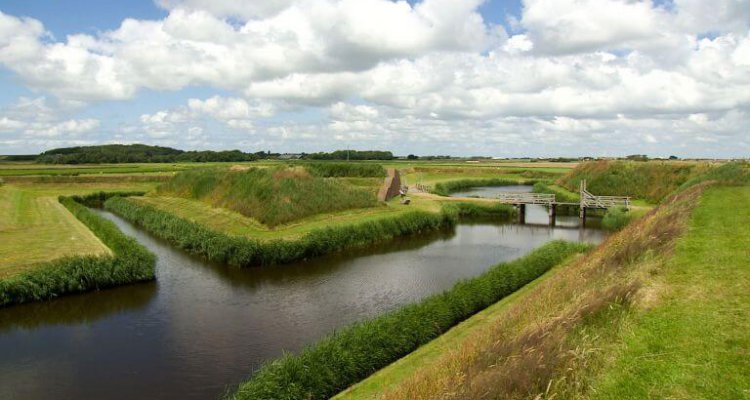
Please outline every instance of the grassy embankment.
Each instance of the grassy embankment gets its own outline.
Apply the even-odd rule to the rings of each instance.
[[[314,176],[309,173],[306,168],[253,168],[243,171],[234,171],[227,169],[195,169],[177,174],[174,178],[157,189],[159,195],[200,200],[213,206],[234,211],[270,227],[279,225],[317,214],[353,209],[372,207],[378,204],[375,194],[376,185],[372,190],[347,184],[338,180]],[[321,174],[335,172],[327,169],[315,169],[314,171]]]
[[[747,314],[749,305],[742,301],[750,280],[750,272],[747,268],[749,232],[745,222],[750,218],[750,188],[710,188],[692,219],[690,213],[698,203],[704,186],[689,187],[605,242],[593,254],[552,271],[537,281],[339,395],[338,399],[430,399],[519,398],[740,398],[747,395],[750,364],[746,363],[749,344],[748,321],[738,316]],[[734,184],[750,181],[748,167],[737,164],[715,169],[702,177],[693,178],[690,184],[712,179]]]
[[[287,355],[264,366],[247,382],[241,385],[231,398],[240,399],[324,399],[422,345],[457,323],[518,289],[573,254],[586,250],[588,245],[559,242],[552,242],[515,261],[496,265],[480,276],[457,283],[452,289],[368,321],[359,323],[339,331],[297,355]]]
[[[133,239],[124,235],[115,224],[94,213],[82,203],[99,202],[106,196],[96,194],[91,196],[79,197],[59,197],[59,203],[92,232],[111,253],[94,255],[73,255],[38,264],[6,277],[0,279],[0,307],[3,306],[47,299],[65,294],[99,289],[154,279],[155,256]]]
[[[415,198],[410,206],[401,205],[396,199],[384,204],[378,203],[366,208],[355,208],[347,195],[352,192],[355,200],[366,194],[368,205],[383,177],[366,178],[383,174],[382,167],[372,164],[321,164],[306,164],[318,176],[336,176],[340,178],[312,177],[299,167],[236,171],[209,169],[183,172],[149,196],[108,201],[105,207],[189,252],[217,261],[239,266],[266,265],[290,262],[405,235],[452,226],[461,217],[488,217],[508,219],[514,214],[510,207],[494,204],[472,204],[457,202],[446,205],[430,199]],[[241,204],[250,216],[235,211]],[[271,226],[263,223],[270,220],[285,223]],[[296,193],[300,187],[305,187],[302,195]],[[225,205],[216,208],[213,204]]]

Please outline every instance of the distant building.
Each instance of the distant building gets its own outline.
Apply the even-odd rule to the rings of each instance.
[[[298,153],[285,153],[278,156],[278,159],[283,160],[296,160],[301,159],[303,155]]]

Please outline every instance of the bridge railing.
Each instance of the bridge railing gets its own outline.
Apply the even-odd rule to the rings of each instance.
[[[500,193],[496,196],[501,203],[510,204],[533,204],[550,205],[555,203],[555,194],[526,193],[513,193],[509,192],[507,193]]]
[[[586,192],[584,192],[581,200],[581,204],[583,207],[596,208],[610,208],[619,206],[629,208],[630,206],[630,198],[623,196],[596,196]]]

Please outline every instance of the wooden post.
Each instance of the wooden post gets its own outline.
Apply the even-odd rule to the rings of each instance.
[[[556,222],[557,204],[552,203],[550,206],[549,213],[549,221],[551,226],[556,226]]]
[[[522,203],[518,205],[519,213],[519,223],[521,224],[525,224],[526,205]]]

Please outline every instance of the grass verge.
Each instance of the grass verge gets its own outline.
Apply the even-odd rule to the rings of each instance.
[[[590,397],[596,399],[678,398],[689,399],[735,399],[750,398],[750,314],[750,302],[746,301],[750,286],[750,187],[721,187],[708,190],[692,217],[686,236],[678,241],[673,256],[663,269],[663,274],[657,277],[659,290],[653,292],[649,306],[632,314],[618,339],[618,345],[609,350],[612,361],[601,368],[600,375],[592,379]]]

